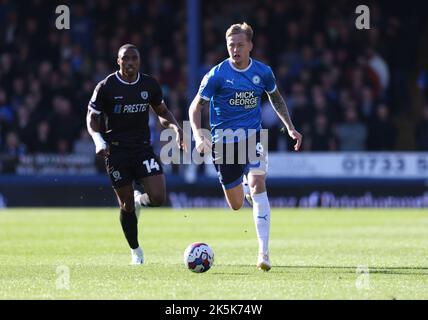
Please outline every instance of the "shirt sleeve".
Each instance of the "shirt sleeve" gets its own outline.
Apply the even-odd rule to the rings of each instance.
[[[202,80],[198,91],[200,97],[208,101],[213,97],[220,86],[220,79],[216,72],[215,73],[215,69],[213,69],[205,75]]]
[[[159,106],[163,101],[163,95],[162,90],[157,80],[153,78],[152,92],[149,93],[149,102],[151,106]]]
[[[104,111],[105,97],[105,88],[103,82],[100,82],[95,88],[94,90],[91,98],[88,105],[88,109],[89,109],[98,114],[102,113]]]
[[[273,93],[276,89],[277,88],[276,84],[276,80],[272,70],[270,67],[267,67],[267,71],[264,76],[265,91],[269,94]]]

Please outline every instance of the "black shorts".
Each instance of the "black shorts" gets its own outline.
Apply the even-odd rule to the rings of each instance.
[[[247,139],[240,142],[219,144],[213,144],[212,153],[213,163],[217,172],[220,183],[224,186],[225,189],[230,189],[242,183],[243,175],[247,175],[251,171],[257,171],[261,174],[265,174],[267,170],[267,156],[264,151],[266,147],[264,147],[262,142],[261,142],[259,133],[257,133],[254,139]],[[223,152],[219,152],[220,147]]]
[[[105,167],[112,183],[113,187],[121,187],[133,183],[134,181],[138,183],[141,178],[162,174],[163,170],[159,159],[155,154],[152,147],[150,146],[140,149],[120,148],[110,145],[110,154],[105,157]]]

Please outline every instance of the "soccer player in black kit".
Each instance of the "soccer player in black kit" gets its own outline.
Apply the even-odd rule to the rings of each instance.
[[[144,264],[143,252],[138,241],[138,230],[137,225],[140,206],[159,206],[164,202],[166,193],[165,180],[160,161],[154,153],[150,143],[149,114],[149,107],[153,109],[163,127],[173,129],[176,134],[176,141],[179,148],[185,148],[182,138],[182,130],[173,116],[164,103],[161,89],[158,83],[153,77],[139,72],[140,64],[140,57],[138,49],[133,44],[126,44],[119,48],[117,62],[120,69],[108,76],[97,85],[89,102],[87,117],[87,128],[95,143],[96,154],[104,157],[106,169],[109,176],[120,206],[120,220],[123,231],[131,250],[131,264]],[[133,182],[143,185],[145,194],[133,190]],[[100,132],[102,113],[105,121],[105,132]]]

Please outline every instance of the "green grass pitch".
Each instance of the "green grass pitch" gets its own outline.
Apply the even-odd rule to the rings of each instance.
[[[140,241],[145,253],[146,264],[142,266],[130,266],[130,253],[120,227],[117,209],[108,208],[90,209],[0,209],[0,299],[213,299],[428,299],[428,210],[329,210],[272,209],[270,250],[273,267],[269,273],[256,270],[257,244],[251,211],[247,208],[237,212],[220,209],[183,210],[161,209],[143,209],[139,224]],[[215,259],[213,267],[205,274],[195,274],[185,269],[182,256],[187,245],[196,241],[206,242],[214,249]]]

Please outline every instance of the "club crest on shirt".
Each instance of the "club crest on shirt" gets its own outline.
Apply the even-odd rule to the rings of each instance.
[[[146,91],[142,91],[141,94],[142,99],[147,99],[148,97],[148,92]]]
[[[112,172],[112,175],[115,181],[117,181],[121,179],[122,178],[120,172],[116,170]]]
[[[258,75],[255,75],[254,77],[253,75],[252,82],[257,85],[258,84],[259,84],[261,79],[260,78]]]

